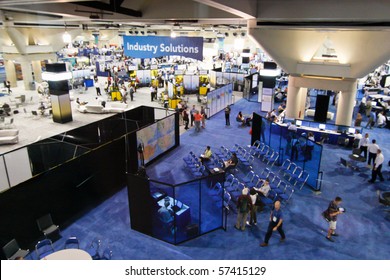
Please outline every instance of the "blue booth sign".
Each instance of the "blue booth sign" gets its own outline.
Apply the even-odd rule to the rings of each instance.
[[[148,58],[165,56],[174,55],[187,57],[199,60],[203,60],[203,37],[179,37],[173,38],[166,36],[123,36],[124,44],[124,55],[135,58]]]

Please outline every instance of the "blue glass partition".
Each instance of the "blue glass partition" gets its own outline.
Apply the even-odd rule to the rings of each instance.
[[[215,230],[224,228],[224,219],[223,192],[219,195],[214,195],[211,190],[218,182],[223,186],[224,176],[223,172],[176,185],[147,179],[141,180],[137,175],[131,175],[132,181],[137,180],[138,187],[130,189],[133,195],[129,196],[130,204],[138,202],[130,200],[149,187],[150,208],[151,206],[150,217],[145,216],[145,211],[136,211],[130,210],[132,224],[132,228],[156,238],[172,244],[178,244]],[[133,220],[141,221],[139,224],[134,224]],[[143,215],[142,219],[138,220],[139,216]],[[150,222],[145,222],[145,219],[150,219]],[[139,193],[134,195],[134,191]]]

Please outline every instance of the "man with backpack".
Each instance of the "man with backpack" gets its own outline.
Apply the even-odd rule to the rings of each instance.
[[[242,191],[242,195],[240,195],[237,201],[237,210],[238,214],[237,215],[237,219],[235,227],[238,230],[242,229],[240,230],[244,231],[245,229],[247,217],[252,207],[252,202],[251,198],[248,194],[250,189],[246,188],[245,187]]]

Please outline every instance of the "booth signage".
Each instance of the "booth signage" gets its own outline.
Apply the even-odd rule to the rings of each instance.
[[[123,36],[124,40],[124,55],[136,58],[148,58],[166,56],[171,55],[187,57],[199,60],[203,60],[203,37],[179,37],[173,38],[166,36]]]

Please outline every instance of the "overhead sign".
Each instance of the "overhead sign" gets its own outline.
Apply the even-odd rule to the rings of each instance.
[[[123,36],[124,42],[124,55],[136,58],[148,58],[166,56],[172,55],[188,57],[199,60],[203,60],[203,37],[179,37],[173,38],[166,36]]]

